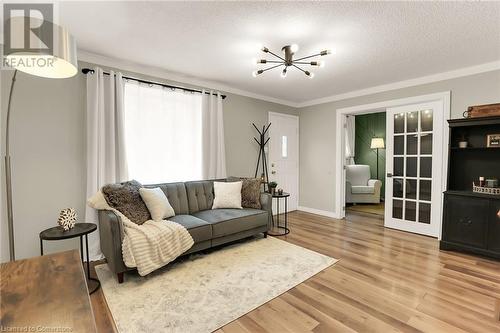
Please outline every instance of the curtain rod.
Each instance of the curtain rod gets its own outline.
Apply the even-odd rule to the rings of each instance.
[[[184,91],[200,93],[202,93],[202,91],[201,90],[193,89],[170,85],[152,81],[149,81],[132,77],[124,76],[122,77],[125,79],[127,79],[136,81],[142,83],[158,85],[163,87],[175,89],[180,89]],[[94,73],[94,69],[84,68],[83,67],[82,72],[83,74]],[[110,73],[108,72],[103,72],[104,75],[110,75]],[[226,99],[226,95],[221,95],[222,99]],[[210,95],[210,92],[206,91],[204,93]],[[211,94],[217,96],[216,92]]]

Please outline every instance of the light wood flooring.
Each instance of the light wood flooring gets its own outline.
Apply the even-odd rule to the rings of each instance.
[[[217,333],[250,332],[469,332],[500,332],[500,262],[460,253],[440,251],[436,239],[383,228],[383,220],[372,214],[349,213],[346,220],[337,220],[303,212],[293,212],[288,215],[292,233],[281,238],[294,244],[337,258],[339,262],[273,300],[218,330]],[[115,328],[101,289],[91,296],[96,321],[100,332],[114,332]]]
[[[368,213],[377,215],[382,216],[384,216],[384,212],[385,208],[384,202],[382,202],[378,204],[359,204],[351,205],[346,207],[347,212],[353,212]]]

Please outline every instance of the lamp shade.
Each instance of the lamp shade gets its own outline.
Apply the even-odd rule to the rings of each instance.
[[[371,147],[369,148],[374,149],[381,148],[385,148],[384,143],[384,139],[382,138],[372,138],[371,141]]]
[[[48,78],[68,78],[77,74],[78,70],[76,41],[66,28],[60,26],[50,22],[46,22],[46,24],[51,24],[53,28],[53,50],[50,52],[40,47],[39,50],[31,51],[21,51],[4,55],[11,68],[33,75]],[[15,17],[10,20],[20,20],[25,19],[22,17]],[[33,17],[29,20],[36,20]]]

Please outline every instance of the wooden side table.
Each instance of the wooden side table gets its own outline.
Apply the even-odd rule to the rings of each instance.
[[[272,220],[273,228],[275,227],[279,230],[283,230],[283,232],[273,233],[269,233],[268,231],[268,235],[275,236],[284,236],[290,233],[290,229],[288,227],[288,198],[291,194],[284,192],[282,194],[278,194],[277,192],[272,195],[273,199],[277,199],[277,203],[276,222],[275,220],[273,216],[272,215]],[[284,225],[280,225],[280,199],[284,199]]]
[[[83,270],[77,249],[48,255],[0,264],[0,320],[2,332],[66,332],[97,333],[96,326]]]
[[[97,225],[93,223],[76,223],[74,227],[68,231],[64,231],[62,227],[58,226],[47,229],[39,233],[40,243],[40,252],[43,257],[43,240],[50,241],[67,239],[79,237],[80,239],[80,253],[81,261],[84,268],[85,264],[83,254],[83,237],[85,237],[87,266],[86,272],[87,274],[87,282],[90,295],[95,292],[100,286],[100,282],[98,279],[90,277],[90,266],[88,242],[88,234],[92,233],[97,229]]]

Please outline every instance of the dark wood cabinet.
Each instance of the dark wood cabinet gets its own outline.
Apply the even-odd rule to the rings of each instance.
[[[486,143],[487,134],[500,134],[500,117],[486,117],[484,118],[458,119],[449,121],[450,129],[450,139],[448,177],[448,188],[444,195],[444,209],[442,237],[439,247],[444,250],[456,250],[474,253],[500,259],[500,196],[472,192],[472,184],[473,180],[478,184],[480,175],[486,178],[500,178],[500,148],[487,148]],[[469,142],[468,148],[458,148],[458,141],[465,139]]]

